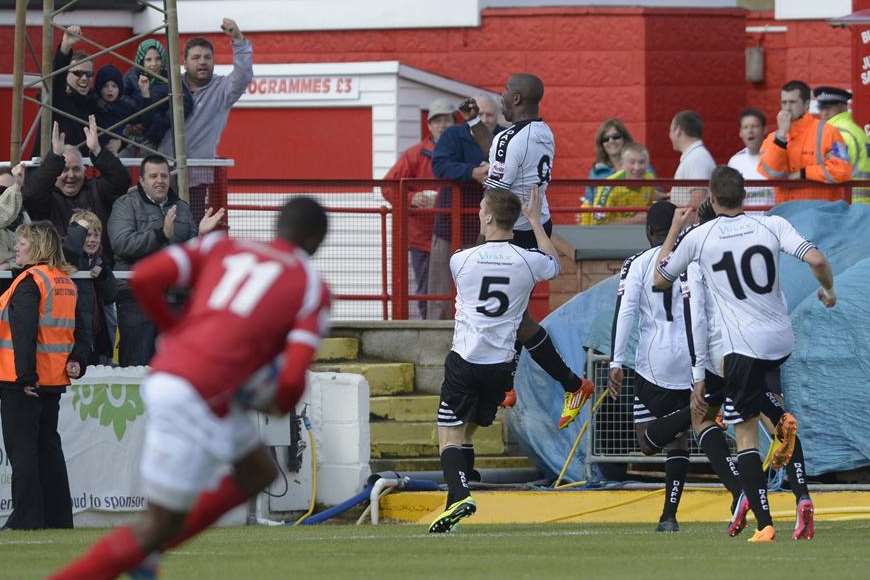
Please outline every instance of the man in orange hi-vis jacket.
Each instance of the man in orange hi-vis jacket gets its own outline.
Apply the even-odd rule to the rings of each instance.
[[[768,135],[761,148],[761,155],[757,170],[770,179],[803,179],[827,183],[839,183],[850,179],[852,170],[846,144],[838,131],[809,113],[810,89],[806,83],[797,80],[786,83],[781,90],[781,110],[777,115],[777,130]],[[838,188],[804,187],[798,188],[785,188],[777,187],[775,196],[776,204],[796,200],[837,200],[843,198],[843,191]]]

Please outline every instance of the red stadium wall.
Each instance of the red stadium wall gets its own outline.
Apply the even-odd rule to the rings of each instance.
[[[655,167],[662,176],[671,176],[678,159],[666,135],[670,117],[682,108],[696,108],[706,120],[706,142],[721,163],[740,146],[735,118],[741,106],[758,106],[772,119],[778,109],[779,85],[792,78],[801,78],[812,84],[829,83],[848,87],[850,75],[850,34],[817,21],[774,21],[772,13],[753,13],[732,9],[684,9],[556,7],[544,8],[486,9],[479,28],[259,33],[251,33],[257,63],[277,63],[394,60],[441,75],[499,92],[511,71],[527,70],[540,75],[548,86],[542,111],[553,127],[559,144],[555,178],[585,177],[593,159],[593,137],[599,122],[610,115],[623,118],[638,140],[649,145]],[[757,85],[744,80],[744,48],[759,43],[766,48],[765,81]],[[12,73],[13,27],[0,27],[0,73]],[[96,28],[85,30],[104,46],[130,36],[129,28]],[[257,151],[242,151],[226,141],[221,151],[238,151],[236,172],[254,173],[245,168],[258,165]],[[287,147],[286,132],[262,130],[262,150],[277,151]],[[210,36],[217,49],[216,62],[232,62],[227,40],[219,34]],[[789,27],[787,33],[745,34],[745,27],[767,24]],[[40,29],[31,27],[27,31],[38,55],[40,50]],[[321,176],[334,176],[341,166],[316,164],[325,172]],[[8,120],[0,124],[0,140],[9,143]],[[228,138],[236,131],[235,111],[231,116]],[[132,57],[135,46],[124,47],[123,54]],[[113,60],[124,71],[128,66]],[[36,68],[29,59],[27,70]],[[9,107],[5,97],[0,106]]]
[[[558,178],[585,177],[594,158],[593,136],[602,119],[616,115],[626,120],[631,130],[650,147],[655,166],[663,175],[671,175],[678,161],[667,137],[667,125],[673,113],[693,106],[711,115],[721,107],[741,108],[745,97],[743,58],[745,11],[731,9],[556,8],[485,9],[479,29],[395,30],[252,33],[258,63],[394,60],[447,77],[500,92],[510,73],[525,70],[539,74],[547,88],[542,111],[557,135],[558,159],[554,176]],[[696,74],[688,83],[681,62],[699,63],[701,74],[710,71],[709,61],[727,70],[712,75]],[[230,61],[229,45],[217,35],[213,35],[219,63]],[[713,153],[722,158],[736,146],[736,135],[731,143],[713,143]]]
[[[236,166],[229,171],[232,179],[371,179],[372,167],[372,114],[370,108],[244,108],[233,111],[221,139],[218,155],[236,160]]]

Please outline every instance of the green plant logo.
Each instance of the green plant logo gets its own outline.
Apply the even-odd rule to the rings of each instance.
[[[116,437],[119,442],[123,439],[128,425],[144,414],[144,407],[139,390],[139,385],[110,384],[101,384],[89,385],[72,385],[73,397],[73,408],[78,410],[80,418],[83,422],[92,419],[97,419],[100,425],[105,427],[111,424]]]

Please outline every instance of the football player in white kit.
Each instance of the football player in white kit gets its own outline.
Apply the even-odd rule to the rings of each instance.
[[[509,77],[502,99],[503,113],[507,121],[513,123],[509,128],[497,134],[492,142],[489,155],[489,174],[485,182],[486,187],[508,189],[524,203],[528,202],[532,189],[537,187],[541,197],[543,230],[549,238],[552,228],[546,196],[547,187],[550,180],[555,150],[554,136],[548,125],[540,118],[539,105],[544,93],[543,83],[538,77],[524,72]],[[565,363],[545,329],[525,311],[517,335],[516,356],[523,345],[535,362],[560,384],[565,392],[562,411],[559,421],[559,429],[564,429],[575,419],[592,386],[590,382],[577,376]],[[529,220],[521,215],[513,226],[514,244],[529,249],[539,247],[539,242]]]
[[[725,396],[731,400],[740,420],[735,426],[738,451],[738,467],[740,482],[758,523],[757,530],[749,541],[759,543],[772,542],[775,538],[761,459],[757,449],[757,424],[766,392],[765,373],[780,366],[790,356],[794,340],[790,320],[779,285],[778,253],[787,253],[807,263],[820,284],[818,298],[828,309],[836,304],[831,267],[824,255],[811,243],[807,241],[783,218],[776,216],[746,216],[741,208],[745,194],[742,175],[734,169],[722,166],[714,170],[710,183],[713,208],[718,217],[688,231],[675,248],[676,237],[692,218],[692,208],[681,208],[676,211],[671,229],[660,251],[658,267],[655,274],[656,287],[667,289],[693,262],[697,263],[713,299],[715,316],[724,344],[723,372]],[[787,447],[793,445],[797,424],[793,421],[779,428]],[[695,384],[692,400],[693,407],[700,408],[704,405],[704,381]]]
[[[463,444],[470,443],[476,427],[491,425],[510,382],[514,356],[514,341],[533,288],[536,283],[559,275],[558,253],[541,225],[542,198],[534,187],[527,204],[523,206],[515,195],[505,189],[487,189],[480,205],[479,217],[484,244],[455,253],[451,258],[450,267],[456,288],[455,323],[452,348],[445,359],[445,374],[437,417],[441,463],[448,490],[446,509],[430,526],[429,533],[449,532],[459,520],[474,513],[477,508],[469,490],[468,477],[472,468],[463,452]],[[528,250],[513,244],[513,225],[522,213],[528,219],[540,249]]]
[[[708,456],[713,468],[734,497],[728,535],[734,537],[746,527],[746,515],[750,508],[748,501],[740,488],[738,474],[722,431],[715,419],[718,409],[724,408],[724,423],[737,424],[743,419],[724,395],[724,384],[722,376],[723,346],[722,334],[716,321],[715,301],[697,262],[692,262],[681,280],[683,284],[684,309],[693,368],[693,380],[704,383],[705,401],[696,403],[697,412],[692,415],[692,424],[700,445]],[[805,459],[800,439],[795,433],[793,450],[772,444],[771,467],[777,468],[785,467],[791,489],[796,499],[796,522],[792,537],[796,540],[811,540],[814,536],[814,507],[806,481]],[[796,420],[785,411],[781,395],[771,391],[768,384],[768,391],[761,401],[761,419],[766,429],[773,435]],[[716,218],[709,197],[698,208],[699,223],[704,223]]]
[[[676,206],[664,200],[652,205],[647,214],[647,236],[651,248],[626,260],[620,276],[613,324],[609,387],[612,398],[618,398],[624,378],[623,368],[630,335],[637,324],[639,330],[635,361],[634,418],[636,436],[641,450],[645,455],[653,455],[664,449],[668,452],[665,467],[666,490],[663,508],[656,532],[679,532],[676,515],[689,467],[688,431],[690,420],[689,400],[692,387],[692,378],[683,309],[679,307],[681,292],[677,284],[662,291],[653,286],[659,248],[668,234]]]

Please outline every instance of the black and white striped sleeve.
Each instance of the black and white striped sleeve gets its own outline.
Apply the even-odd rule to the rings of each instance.
[[[779,240],[780,246],[782,251],[802,261],[809,251],[816,248],[815,244],[805,239],[788,221],[781,217],[772,215],[769,219],[773,226],[773,230],[776,234]]]
[[[693,382],[697,382],[704,379],[708,356],[708,325],[706,317],[705,291],[704,291],[702,274],[697,263],[692,263],[687,270],[681,277],[681,287],[684,310],[684,319],[686,326],[686,333],[692,366]]]
[[[698,237],[698,235],[690,235],[697,231],[695,226],[693,226],[680,234],[670,255],[664,257],[657,266],[658,273],[664,278],[670,282],[676,281],[681,274],[685,272],[689,264],[695,259],[695,248]]]
[[[612,328],[611,345],[611,368],[625,366],[625,355],[630,334],[635,324],[639,300],[643,287],[641,267],[631,268],[638,255],[629,258],[625,261],[620,274]]]

